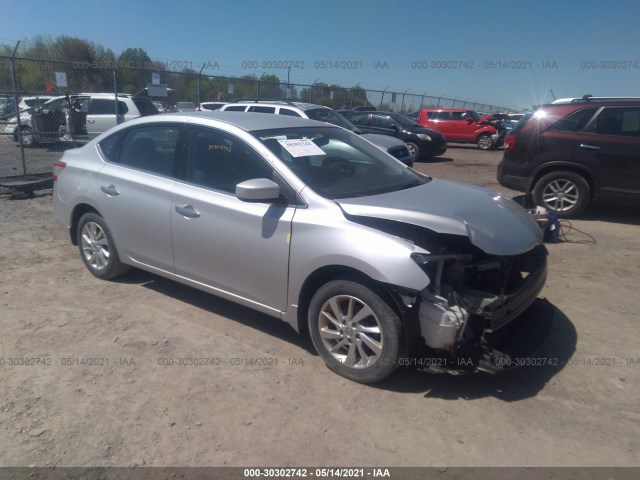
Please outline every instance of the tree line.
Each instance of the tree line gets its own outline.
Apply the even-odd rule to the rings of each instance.
[[[277,75],[268,74],[258,78],[255,74],[236,77],[201,75],[188,64],[184,65],[180,62],[173,64],[151,59],[143,48],[126,48],[119,56],[111,49],[87,40],[65,35],[54,38],[47,36],[36,36],[17,52],[15,63],[10,60],[14,49],[6,45],[0,45],[0,62],[0,94],[13,93],[12,66],[16,68],[16,88],[20,95],[31,95],[69,91],[74,92],[112,92],[114,88],[114,73],[118,92],[133,94],[141,91],[151,82],[152,72],[160,73],[160,82],[173,89],[175,101],[228,101],[234,101],[240,98],[287,99],[298,101],[305,101],[328,106],[335,109],[368,104],[366,92],[362,87],[345,88],[338,85],[318,82],[311,86],[286,85]],[[67,81],[67,89],[60,89],[56,83],[56,72],[65,72]]]

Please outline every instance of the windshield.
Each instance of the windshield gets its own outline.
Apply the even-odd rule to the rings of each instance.
[[[333,124],[347,129],[353,132],[359,132],[358,128],[344,117],[340,115],[334,111],[330,109],[314,109],[305,111],[306,115],[311,119],[325,122]]]
[[[334,199],[373,195],[405,189],[424,184],[429,179],[416,173],[380,150],[373,145],[350,132],[334,127],[304,127],[251,132],[297,176],[319,194],[327,198]]]
[[[407,126],[420,127],[422,126],[412,119],[404,115],[398,114],[393,114],[393,113],[388,115],[397,122],[406,127]]]

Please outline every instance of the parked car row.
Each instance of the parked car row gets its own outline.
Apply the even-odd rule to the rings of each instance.
[[[117,108],[114,93],[88,93],[55,97],[43,103],[39,102],[20,113],[19,124],[17,115],[8,119],[8,123],[5,127],[5,133],[12,135],[14,141],[19,142],[21,136],[23,145],[29,147],[42,143],[54,143],[76,139],[92,139],[116,125],[135,118],[159,113],[157,108],[147,98],[123,94],[118,94]]]
[[[399,139],[395,139],[390,136],[360,128],[330,108],[323,106],[309,103],[285,101],[263,101],[253,100],[244,102],[224,104],[219,111],[228,111],[262,113],[291,116],[311,119],[325,122],[345,128],[361,136],[407,165],[412,166],[416,158],[409,145]]]

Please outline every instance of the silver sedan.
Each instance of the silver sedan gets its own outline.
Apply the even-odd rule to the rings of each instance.
[[[520,206],[492,191],[464,184],[441,181],[419,174],[365,140],[344,129],[316,121],[285,116],[227,112],[182,113],[145,117],[116,127],[78,149],[68,151],[54,165],[54,216],[79,248],[81,258],[94,277],[112,279],[134,267],[198,288],[279,318],[300,332],[308,330],[313,344],[330,369],[354,381],[369,383],[383,380],[408,358],[431,358],[431,370],[452,372],[497,371],[503,354],[490,339],[518,322],[545,284],[546,256],[538,226]]]

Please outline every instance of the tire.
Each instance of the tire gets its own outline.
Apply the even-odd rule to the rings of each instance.
[[[410,154],[413,156],[413,161],[416,162],[418,161],[420,154],[420,150],[416,143],[410,142],[406,142],[406,144]]]
[[[36,146],[37,142],[33,133],[32,129],[30,127],[24,126],[26,127],[22,127],[21,131],[22,139],[22,145],[25,147],[31,147]],[[18,138],[18,142],[20,141]]]
[[[308,326],[311,338],[317,351],[331,370],[344,377],[359,383],[374,383],[382,380],[391,374],[398,366],[398,359],[401,351],[402,327],[399,317],[390,306],[368,287],[350,280],[334,280],[323,285],[314,295],[309,306]]]
[[[556,213],[559,217],[568,218],[577,216],[585,210],[590,203],[591,195],[589,184],[582,175],[568,171],[554,171],[543,176],[536,183],[533,189],[533,197],[536,204]]]
[[[479,149],[484,150],[488,150],[492,148],[494,143],[490,134],[486,133],[482,133],[484,134],[479,135],[477,139],[477,145]]]
[[[108,227],[101,216],[95,213],[86,213],[81,217],[77,227],[77,231],[78,245],[81,257],[88,270],[96,277],[105,280],[112,279],[123,274],[131,268],[121,263],[115,245],[113,238]]]

